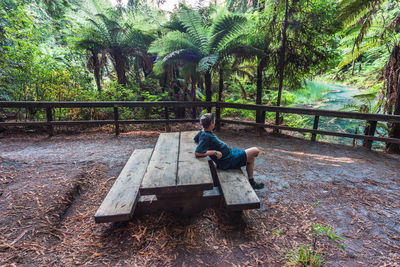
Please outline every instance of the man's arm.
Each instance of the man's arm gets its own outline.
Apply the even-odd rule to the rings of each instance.
[[[204,153],[195,152],[195,156],[198,157],[214,156],[214,154],[217,158],[218,159],[222,158],[222,153],[219,151],[213,150],[209,150]]]
[[[196,135],[194,138],[195,143],[198,144],[199,142],[199,137],[201,133],[202,130],[200,130]]]

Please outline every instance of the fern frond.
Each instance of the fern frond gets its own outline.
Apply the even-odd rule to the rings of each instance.
[[[367,93],[359,94],[352,96],[355,98],[366,100],[373,100],[377,98],[377,92],[369,92]]]
[[[217,17],[213,23],[210,29],[211,39],[210,37],[209,47],[210,51],[217,51],[221,49],[227,41],[234,39],[238,35],[244,31],[244,26],[247,22],[247,18],[245,16],[237,14],[227,14],[221,17]]]
[[[123,28],[125,28],[125,33],[121,39],[120,44],[121,48],[126,49],[134,49],[147,50],[150,44],[154,41],[155,37],[153,34],[145,32],[140,29],[127,25]]]
[[[195,11],[184,6],[182,6],[178,14],[178,18],[181,23],[186,30],[186,31],[190,36],[194,44],[205,54],[207,54],[208,33],[203,24],[202,19],[199,13]]]
[[[193,62],[199,62],[200,56],[197,50],[182,49],[180,50],[174,51],[165,56],[162,61],[165,65],[165,63],[170,63],[174,61]]]
[[[400,13],[398,13],[394,19],[386,26],[386,29],[395,29],[399,27],[400,27]]]
[[[198,64],[196,71],[198,72],[202,72],[210,70],[217,62],[219,58],[218,55],[213,54],[211,55],[210,55],[201,59]]]
[[[362,25],[358,35],[355,40],[353,48],[357,47],[358,48],[371,25],[373,16],[376,12],[376,10],[379,6],[384,0],[343,0],[341,3],[341,8],[340,13],[338,17],[338,20],[344,23],[345,27],[349,27],[355,25],[353,24],[358,24]]]
[[[149,50],[150,53],[156,53],[160,56],[164,57],[167,54],[177,50],[186,49],[191,50],[195,50],[197,49],[196,45],[191,42],[189,34],[176,31],[172,31],[174,32],[170,32],[166,35],[159,39],[158,39],[151,44]]]
[[[351,63],[355,60],[361,55],[368,50],[373,47],[376,47],[380,45],[380,42],[376,41],[374,42],[370,42],[360,47],[355,49],[346,55],[338,65],[337,67],[340,69],[345,66]]]
[[[343,0],[340,4],[340,12],[338,17],[338,21],[344,23],[345,28],[353,25],[360,21],[362,18],[375,9],[376,6],[380,4],[383,0]]]
[[[358,112],[360,108],[360,106],[355,104],[348,104],[339,109],[339,111],[353,111]]]

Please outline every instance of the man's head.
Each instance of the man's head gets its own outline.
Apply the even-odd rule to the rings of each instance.
[[[205,130],[207,128],[213,123],[214,123],[214,117],[212,113],[207,113],[201,116],[203,117],[200,118],[200,122]]]

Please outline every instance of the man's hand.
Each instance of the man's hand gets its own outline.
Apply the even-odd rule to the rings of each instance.
[[[221,159],[222,157],[222,153],[220,151],[216,151],[215,150],[217,159]]]

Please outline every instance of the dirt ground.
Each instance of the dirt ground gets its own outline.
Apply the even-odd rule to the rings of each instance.
[[[265,183],[265,188],[256,192],[262,201],[261,209],[245,211],[241,219],[234,220],[221,209],[209,209],[190,217],[185,218],[169,213],[136,217],[129,223],[105,224],[95,224],[93,216],[127,160],[134,149],[153,147],[160,131],[140,131],[124,133],[118,137],[106,132],[91,132],[73,135],[59,134],[51,138],[36,134],[0,135],[0,266],[69,266],[73,265],[116,266],[282,266],[288,261],[287,255],[301,244],[312,244],[314,240],[308,228],[315,223],[332,226],[335,232],[344,238],[345,252],[325,236],[317,239],[316,247],[322,251],[327,266],[400,266],[400,157],[348,146],[316,143],[292,137],[266,135],[258,137],[251,128],[230,128],[218,133],[219,137],[233,147],[242,149],[253,146],[259,147],[262,152],[256,161],[256,179]],[[196,127],[188,124],[187,129]]]

